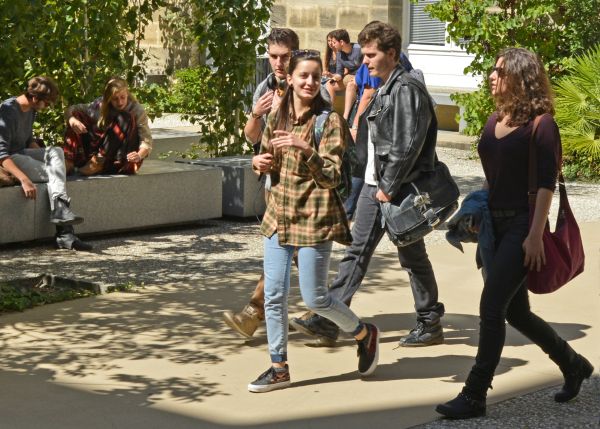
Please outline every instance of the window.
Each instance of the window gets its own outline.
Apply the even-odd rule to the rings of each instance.
[[[445,30],[446,26],[444,22],[438,20],[431,17],[423,10],[427,5],[436,3],[440,0],[419,0],[418,3],[410,3],[410,29],[409,40],[411,44],[446,46],[445,38],[446,34]]]

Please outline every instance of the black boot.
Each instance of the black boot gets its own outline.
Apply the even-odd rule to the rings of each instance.
[[[555,394],[554,398],[556,402],[566,402],[576,397],[580,391],[583,380],[588,379],[592,374],[594,369],[591,363],[587,359],[578,354],[573,365],[567,368],[561,368],[565,381],[562,389]]]
[[[59,225],[73,225],[82,223],[84,219],[80,216],[75,215],[70,208],[70,205],[71,204],[59,197],[54,200],[54,207],[51,214],[50,222]]]
[[[312,346],[333,347],[335,344],[339,334],[339,327],[331,321],[316,314],[314,314],[307,319],[299,318],[292,318],[288,324],[298,331],[317,338],[317,343],[311,344]]]
[[[443,404],[438,404],[435,411],[448,418],[457,419],[465,419],[484,416],[486,413],[486,400],[485,396],[476,395],[465,387],[458,395],[456,398]]]
[[[74,233],[74,229],[72,225],[64,225],[66,226],[56,225],[56,232],[55,236],[56,240],[56,247],[59,249],[65,249],[81,251],[90,251],[94,248],[91,244],[81,241]]]
[[[439,322],[429,324],[422,321],[417,321],[416,327],[412,329],[408,335],[400,338],[399,345],[405,347],[413,347],[434,345],[443,343],[443,329],[441,323]]]

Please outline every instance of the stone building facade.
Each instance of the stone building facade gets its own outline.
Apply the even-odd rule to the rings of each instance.
[[[369,22],[373,20],[379,20],[390,23],[399,29],[402,23],[402,0],[276,0],[273,7],[271,17],[271,25],[275,27],[290,27],[298,33],[301,47],[308,49],[316,49],[324,52],[326,45],[326,35],[333,29],[344,28],[349,32],[351,41],[355,41],[360,30]]]

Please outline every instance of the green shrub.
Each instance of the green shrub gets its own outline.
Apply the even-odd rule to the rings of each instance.
[[[588,52],[575,58],[569,68],[569,73],[558,80],[555,85],[556,99],[556,120],[559,126],[563,146],[564,164],[564,172],[570,179],[600,179],[600,44]]]

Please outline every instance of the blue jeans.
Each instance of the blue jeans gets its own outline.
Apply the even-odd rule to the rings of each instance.
[[[264,264],[265,316],[269,349],[272,362],[287,362],[288,318],[288,298],[290,283],[290,275],[291,263],[296,246],[285,245],[280,246],[277,233],[270,238],[264,238]],[[362,324],[357,316],[344,304],[330,295],[327,285],[327,281],[332,243],[328,241],[307,247],[298,247],[298,264],[300,289],[303,301],[310,310],[336,323],[343,331],[356,335],[362,330]]]
[[[352,220],[362,188],[364,184],[364,179],[355,177],[352,177],[352,187],[350,193],[348,197],[344,203],[344,207],[348,220]]]

